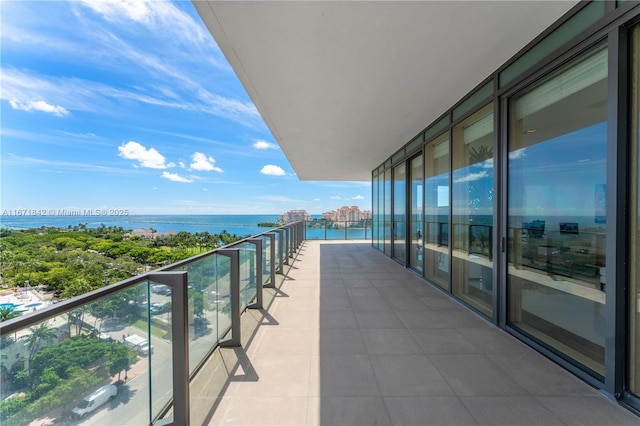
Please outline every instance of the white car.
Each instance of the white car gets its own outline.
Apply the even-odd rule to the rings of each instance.
[[[135,334],[124,337],[124,343],[127,345],[132,347],[136,349],[140,355],[144,355],[145,356],[149,354],[149,352],[153,353],[153,346],[145,339]]]
[[[112,384],[106,385],[96,390],[84,398],[79,405],[72,410],[74,417],[79,418],[84,417],[98,408],[108,401],[112,400],[117,395],[118,391],[116,386]]]

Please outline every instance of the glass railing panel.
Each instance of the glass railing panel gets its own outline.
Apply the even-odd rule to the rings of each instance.
[[[345,222],[346,228],[346,239],[350,240],[363,239],[367,239],[367,234],[371,235],[367,231],[370,225],[367,221],[353,221],[349,222]]]
[[[305,222],[304,226],[305,234],[305,239],[310,240],[339,240],[372,239],[372,219],[367,219],[358,221],[342,221],[316,220]]]
[[[239,277],[240,285],[240,295],[241,311],[245,309],[250,303],[252,299],[256,298],[257,293],[256,280],[256,244],[248,243],[242,243],[233,247],[239,249],[239,265],[240,273]]]
[[[282,243],[281,238],[281,233],[279,232],[274,232],[275,238],[275,252],[274,267],[277,271],[280,266],[280,247]]]
[[[143,305],[140,314],[148,328],[146,332],[147,339],[141,340],[139,335],[128,336],[126,340],[132,344],[138,344],[137,349],[142,354],[148,356],[151,361],[150,365],[151,409],[154,418],[158,416],[173,399],[173,367],[172,334],[171,287],[150,281],[148,299],[149,303]]]
[[[188,318],[189,340],[189,370],[192,374],[217,345],[220,338],[228,332],[231,323],[230,314],[230,280],[229,276],[230,262],[228,258],[217,253],[213,253],[202,257],[198,257],[190,263],[180,265],[172,270],[186,271],[188,275]]]
[[[24,327],[3,335],[0,344],[0,356],[3,368],[0,384],[0,424],[5,425],[50,424],[150,424],[159,413],[150,409],[150,382],[162,383],[161,368],[150,369],[152,358],[149,353],[149,284],[145,281],[104,297],[34,323],[24,319]],[[151,336],[153,348],[159,352],[170,351],[170,344]],[[172,396],[165,394],[163,402]],[[168,393],[172,389],[169,382]]]
[[[346,230],[345,226],[348,222],[328,221],[326,223],[326,240],[344,240],[346,237]]]
[[[270,256],[271,250],[271,238],[267,236],[260,236],[262,243],[262,252],[263,250],[262,257],[262,281],[263,285],[270,283],[271,271],[271,260]]]
[[[231,263],[231,259],[225,256],[218,255],[215,260],[216,268],[214,278],[217,295],[209,299],[211,309],[215,311],[215,318],[217,318],[217,341],[221,340],[227,333],[231,326],[231,308],[230,293],[231,281],[230,277]]]
[[[322,221],[315,221],[311,221],[305,222],[305,235],[307,240],[325,240],[325,227],[326,221],[322,220]]]

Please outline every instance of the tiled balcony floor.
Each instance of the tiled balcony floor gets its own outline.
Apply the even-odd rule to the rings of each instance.
[[[611,401],[549,360],[468,310],[363,242],[306,241],[283,276],[278,276],[276,290],[265,289],[265,310],[247,311],[243,316],[243,347],[233,349],[220,349],[208,362],[191,387],[191,424],[301,425],[640,425],[640,419]]]

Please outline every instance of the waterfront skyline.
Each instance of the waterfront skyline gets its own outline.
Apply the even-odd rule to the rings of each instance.
[[[2,3],[0,132],[1,142],[1,210],[32,210],[56,214],[60,211],[126,211],[131,214],[270,214],[292,209],[304,209],[316,215],[339,204],[358,205],[362,210],[371,208],[370,182],[300,182],[216,44],[202,23],[191,2],[133,2],[121,1],[33,2],[27,1]]]

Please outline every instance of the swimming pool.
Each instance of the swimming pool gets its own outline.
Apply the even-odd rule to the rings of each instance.
[[[0,303],[0,308],[5,308],[10,307],[15,308],[21,305],[17,304],[8,302],[6,303]]]

